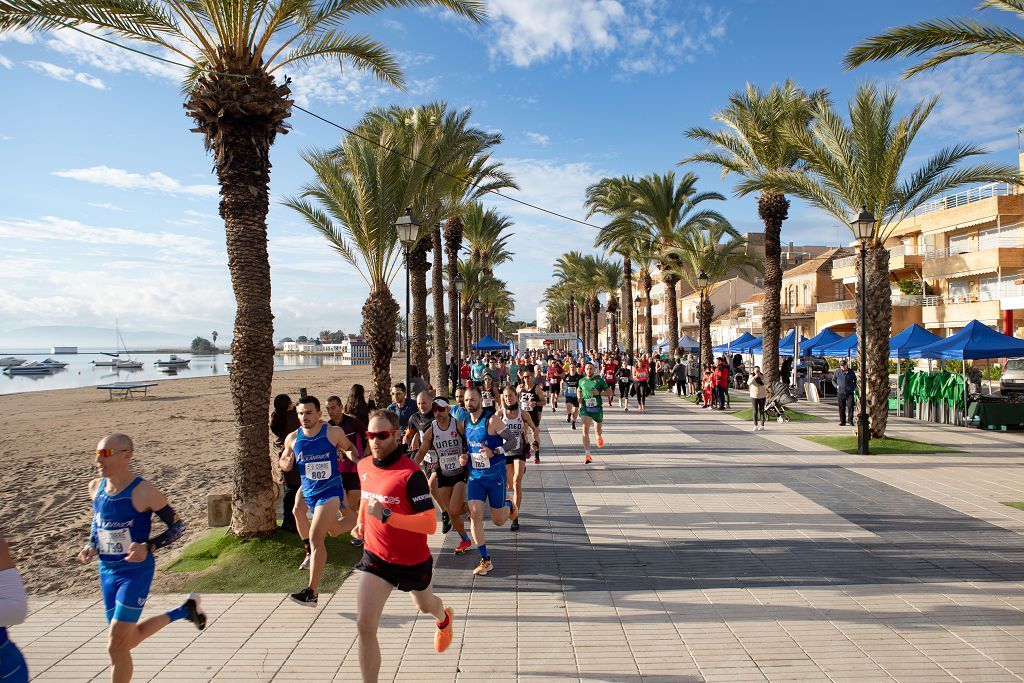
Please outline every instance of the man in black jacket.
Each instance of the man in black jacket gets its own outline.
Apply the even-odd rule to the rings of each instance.
[[[840,426],[854,425],[854,394],[856,386],[856,373],[849,368],[846,360],[842,360],[839,367],[834,372],[832,380],[837,390],[840,422]]]

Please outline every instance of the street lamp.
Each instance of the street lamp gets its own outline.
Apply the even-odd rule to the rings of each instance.
[[[468,351],[472,350],[472,335],[480,336],[481,318],[480,312],[482,308],[482,305],[478,299],[473,305],[473,309],[474,313],[473,320],[472,334],[468,341],[469,345]]]
[[[611,311],[606,311],[605,319],[606,321],[606,351],[611,351],[611,325],[612,315]]]
[[[641,299],[638,294],[634,299],[634,337],[635,343],[633,352],[636,353],[636,349],[640,346],[639,339],[640,341],[640,332],[639,307]]]
[[[454,328],[456,354],[455,363],[455,371],[453,383],[453,391],[452,396],[454,396],[454,388],[458,386],[459,374],[461,367],[461,344],[462,340],[461,335],[461,295],[465,287],[465,282],[463,278],[460,274],[456,274],[454,278],[454,287],[457,294],[456,299],[456,310],[454,313]]]
[[[410,274],[409,261],[410,251],[416,242],[419,235],[420,226],[413,215],[411,208],[407,208],[405,213],[396,220],[395,225],[398,238],[404,248],[406,285],[405,330],[405,356],[406,366],[405,379],[406,391],[410,392],[410,334],[409,329],[410,307]]]
[[[700,291],[699,301],[698,322],[699,347],[698,352],[698,367],[703,368],[703,318],[705,310],[705,304],[706,290],[710,283],[710,279],[706,272],[702,269],[697,278],[697,284]]]
[[[866,369],[867,332],[866,327],[866,251],[868,242],[872,239],[876,220],[873,214],[868,210],[866,205],[862,205],[860,214],[853,219],[850,224],[856,240],[860,246],[860,279],[858,286],[860,293],[860,313],[859,317],[860,333],[860,412],[858,418],[858,430],[857,434],[858,454],[865,455],[869,454],[870,431],[867,410]]]

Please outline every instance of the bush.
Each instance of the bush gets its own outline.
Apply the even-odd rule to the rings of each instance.
[[[205,338],[196,336],[198,337],[193,339],[190,347],[193,352],[200,353],[213,353],[216,349],[213,343],[209,340]]]

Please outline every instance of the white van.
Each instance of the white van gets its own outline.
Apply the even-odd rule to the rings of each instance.
[[[1002,371],[1000,382],[1000,393],[1004,396],[1010,397],[1024,394],[1024,358],[1008,359]]]

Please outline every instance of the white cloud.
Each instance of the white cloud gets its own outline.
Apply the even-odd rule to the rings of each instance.
[[[9,41],[24,44],[32,44],[36,42],[35,36],[27,30],[21,29],[13,29],[0,33],[0,43]]]
[[[53,175],[80,181],[109,186],[125,190],[149,190],[162,192],[173,195],[183,194],[204,197],[216,197],[219,189],[216,185],[186,185],[160,172],[153,172],[146,174],[135,173],[120,169],[100,165],[86,168],[54,171]]]
[[[13,68],[13,62],[2,54],[0,54],[0,66],[9,70]]]
[[[528,139],[532,142],[539,145],[543,146],[547,146],[550,142],[550,136],[530,131],[527,131],[525,134]]]
[[[88,205],[93,207],[119,212],[123,212],[127,210],[114,204],[109,202],[97,203],[90,202]]]
[[[0,218],[0,236],[9,239],[36,242],[42,241],[77,242],[93,245],[116,245],[120,247],[135,246],[195,257],[214,258],[214,253],[208,240],[192,236],[165,232],[151,232],[124,228],[91,226],[75,220],[52,216],[45,216],[39,219]]]
[[[69,29],[60,29],[47,34],[46,46],[83,64],[111,73],[134,72],[165,79],[180,85],[185,72],[182,68],[123,49]],[[118,43],[168,58],[177,57],[166,51],[155,51],[152,46],[123,38],[118,38]]]
[[[72,69],[53,64],[48,62],[31,60],[25,62],[26,66],[47,76],[56,80],[68,82],[75,81],[100,90],[105,90],[106,86],[101,79],[95,77],[83,72],[77,72]]]

